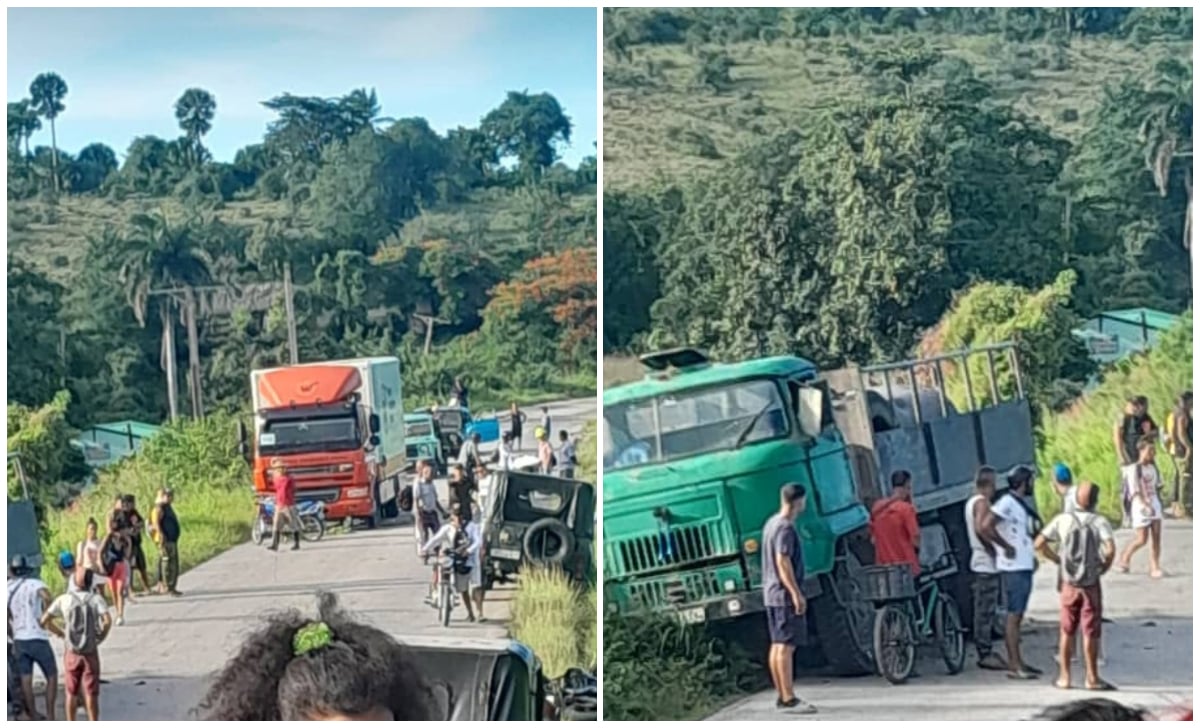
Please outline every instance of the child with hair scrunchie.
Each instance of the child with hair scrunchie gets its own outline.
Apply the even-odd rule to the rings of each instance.
[[[336,597],[328,593],[318,594],[318,618],[312,621],[294,610],[269,617],[265,626],[251,635],[218,675],[195,712],[204,720],[268,721],[341,720],[439,720],[430,691],[411,662],[405,649],[384,632],[352,620],[338,607]]]

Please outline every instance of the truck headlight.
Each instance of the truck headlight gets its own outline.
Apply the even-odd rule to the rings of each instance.
[[[752,554],[757,552],[759,548],[758,542],[754,539],[748,539],[744,542],[743,546],[746,553]]]
[[[365,487],[358,488],[351,488],[346,491],[346,497],[352,499],[361,498],[365,498],[369,496],[369,489]]]
[[[731,599],[727,601],[727,606],[728,612],[732,615],[740,613],[742,609],[742,605],[739,599]]]

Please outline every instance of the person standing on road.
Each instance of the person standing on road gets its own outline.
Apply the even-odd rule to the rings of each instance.
[[[1020,627],[1032,593],[1033,575],[1036,562],[1033,547],[1033,535],[1037,530],[1033,514],[1025,500],[1030,493],[1033,475],[1032,471],[1022,466],[1013,471],[1009,478],[1009,488],[991,508],[998,520],[997,529],[1012,549],[996,554],[996,567],[1001,576],[1006,599],[1006,617],[1005,640],[1008,659],[1008,678],[1024,680],[1036,679],[1041,670],[1026,663],[1022,658],[1020,646]]]
[[[526,420],[526,416],[524,412],[520,410],[517,403],[513,401],[510,406],[510,427],[509,431],[510,439],[518,452],[521,448],[523,427]]]
[[[275,494],[275,510],[272,529],[272,543],[269,549],[274,551],[278,549],[282,531],[285,525],[291,529],[293,540],[292,550],[299,550],[301,526],[296,509],[295,492],[295,481],[287,472],[285,466],[280,458],[274,458],[271,463],[274,474],[270,488]]]
[[[455,463],[451,468],[449,483],[450,509],[452,514],[457,513],[464,522],[471,519],[471,507],[476,489],[475,485],[461,464]]]
[[[129,521],[131,561],[130,588],[136,587],[134,576],[141,575],[143,589],[139,594],[144,595],[151,593],[151,585],[147,571],[147,562],[142,543],[142,539],[146,529],[145,521],[136,506],[136,497],[130,493],[123,497],[123,505]]]
[[[881,500],[873,506],[869,525],[871,537],[875,547],[876,564],[908,564],[914,577],[919,576],[921,569],[919,558],[921,536],[915,509],[912,503],[912,478],[909,472],[900,469],[891,475],[892,494],[890,498]]]
[[[108,578],[116,615],[116,625],[124,625],[125,599],[129,576],[129,540],[126,529],[121,529],[119,524],[110,519],[110,526],[118,526],[118,528],[109,532],[101,543],[100,553],[101,565]]]
[[[479,448],[481,440],[481,435],[477,432],[473,432],[470,436],[465,439],[458,455],[458,461],[468,472],[473,471],[477,463],[483,462],[480,453]]]
[[[538,442],[538,447],[539,469],[541,474],[552,474],[555,461],[553,449],[549,441],[549,430],[542,427],[538,427],[535,432],[535,436]]]
[[[1053,486],[1060,500],[1063,513],[1074,513],[1077,509],[1076,487],[1073,481],[1073,473],[1066,464],[1060,462],[1054,465],[1053,472]]]
[[[495,459],[495,463],[498,469],[506,471],[512,469],[512,465],[515,457],[513,446],[513,442],[514,436],[510,431],[503,434],[501,443],[496,452]]]
[[[1016,551],[997,530],[995,516],[990,507],[995,494],[997,475],[995,469],[985,466],[978,470],[975,481],[975,493],[965,504],[965,519],[971,551],[970,569],[973,610],[973,633],[977,654],[977,664],[981,669],[1005,670],[1008,665],[993,651],[992,634],[993,624],[1001,592],[1000,577],[996,565],[996,553],[1002,552],[1012,559]]]
[[[816,708],[795,695],[793,684],[793,659],[796,648],[805,644],[807,633],[805,618],[807,603],[799,587],[805,578],[802,547],[794,522],[804,512],[806,492],[802,484],[788,482],[780,489],[780,510],[763,525],[761,549],[763,595],[771,643],[768,660],[772,681],[778,693],[776,708],[794,713],[808,714],[817,713]]]
[[[103,575],[105,571],[100,558],[101,541],[98,537],[98,524],[94,518],[89,518],[86,525],[85,539],[77,544],[75,563],[94,572],[93,580],[96,590],[102,593],[108,582],[107,577]]]
[[[1044,528],[1035,541],[1035,550],[1044,557],[1059,565],[1060,605],[1059,675],[1055,685],[1061,689],[1069,689],[1071,685],[1070,667],[1076,638],[1081,626],[1083,633],[1083,662],[1085,670],[1085,687],[1089,690],[1113,690],[1113,686],[1099,677],[1098,666],[1102,627],[1102,603],[1101,578],[1113,564],[1115,548],[1112,530],[1107,521],[1095,513],[1100,489],[1085,481],[1076,490],[1076,510],[1060,513]]]
[[[99,696],[101,677],[99,646],[107,637],[112,627],[112,621],[103,598],[92,591],[92,571],[78,568],[74,576],[78,590],[61,595],[53,601],[40,620],[42,626],[58,637],[64,638],[66,645],[64,660],[66,673],[66,720],[74,721],[81,696],[89,721],[99,721]],[[62,620],[61,627],[56,620]]]
[[[1122,553],[1118,563],[1118,570],[1127,574],[1133,554],[1150,542],[1150,576],[1155,579],[1163,578],[1160,560],[1162,524],[1162,505],[1158,494],[1162,484],[1162,478],[1155,462],[1156,444],[1154,436],[1146,436],[1140,441],[1138,461],[1123,468],[1122,477],[1125,491],[1130,493],[1130,506],[1131,524],[1135,531],[1135,539],[1128,544]]]
[[[1192,507],[1192,391],[1185,391],[1179,397],[1173,410],[1167,418],[1166,447],[1174,462],[1175,469],[1173,503],[1176,517],[1186,517],[1191,515]]]
[[[1137,462],[1139,455],[1139,443],[1144,437],[1157,431],[1157,427],[1148,414],[1148,400],[1145,396],[1136,395],[1127,398],[1122,416],[1117,421],[1114,426],[1113,437],[1119,465],[1123,474],[1125,468]],[[1130,526],[1132,515],[1130,503],[1133,493],[1127,489],[1123,491],[1124,525]]]
[[[37,714],[33,685],[33,670],[35,665],[40,669],[46,681],[46,709],[45,720],[55,721],[57,690],[57,665],[49,634],[38,621],[43,611],[52,600],[48,587],[36,575],[36,570],[29,565],[25,555],[15,555],[10,564],[10,575],[7,582],[8,616],[8,631],[12,640],[18,670],[21,693],[28,720],[40,720],[44,717]]]
[[[551,417],[547,406],[542,406],[541,409],[542,415],[540,425],[541,427],[548,437],[552,431],[551,422]]]
[[[559,431],[559,441],[560,443],[556,457],[557,461],[556,471],[558,476],[566,479],[570,479],[574,478],[575,468],[578,464],[576,453],[576,444],[570,437],[566,430]]]
[[[429,461],[422,460],[418,465],[418,477],[415,489],[416,494],[415,498],[417,509],[417,536],[418,552],[421,544],[433,536],[441,527],[441,518],[447,516],[439,501],[433,475],[433,469]]]
[[[177,586],[179,571],[179,557],[178,544],[180,537],[180,524],[173,508],[173,491],[169,488],[162,488],[156,495],[156,504],[151,515],[150,533],[159,549],[160,555],[158,570],[158,588],[160,593],[166,593],[172,596],[180,596]]]

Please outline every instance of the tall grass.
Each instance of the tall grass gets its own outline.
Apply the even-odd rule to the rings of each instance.
[[[1166,416],[1181,391],[1191,389],[1193,352],[1192,313],[1188,311],[1171,331],[1164,335],[1150,352],[1118,362],[1105,372],[1098,388],[1084,395],[1067,411],[1048,418],[1043,425],[1044,442],[1038,457],[1039,470],[1047,474],[1057,461],[1070,465],[1076,481],[1089,480],[1101,486],[1099,511],[1114,522],[1120,522],[1121,510],[1118,465],[1112,438],[1113,425],[1120,414],[1127,395],[1140,394],[1149,398],[1152,417],[1164,429]],[[1039,510],[1045,515],[1057,514],[1060,506],[1057,495],[1049,485],[1036,493]],[[1169,456],[1160,451],[1159,466],[1166,480],[1172,472]]]
[[[593,670],[596,664],[597,642],[595,589],[573,584],[562,570],[537,567],[522,571],[512,604],[510,630],[512,637],[530,647],[541,661],[545,674],[551,677],[559,677],[573,666]]]
[[[165,485],[174,489],[174,506],[181,525],[180,570],[186,570],[249,538],[254,510],[249,471],[237,452],[236,427],[232,418],[214,414],[202,422],[170,426],[146,442],[139,453],[102,472],[96,485],[63,510],[48,512],[42,540],[45,562],[41,575],[53,592],[63,591],[66,585],[57,567],[57,554],[63,550],[76,551],[77,544],[85,537],[87,518],[95,518],[103,531],[116,496],[133,493],[143,516],[148,522],[157,490]],[[160,553],[149,537],[142,538],[152,580]]]

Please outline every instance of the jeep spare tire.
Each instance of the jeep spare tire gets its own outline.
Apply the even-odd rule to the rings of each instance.
[[[523,551],[525,559],[534,564],[546,566],[563,564],[574,550],[575,542],[573,533],[559,520],[548,517],[535,522],[526,530],[523,542]]]

